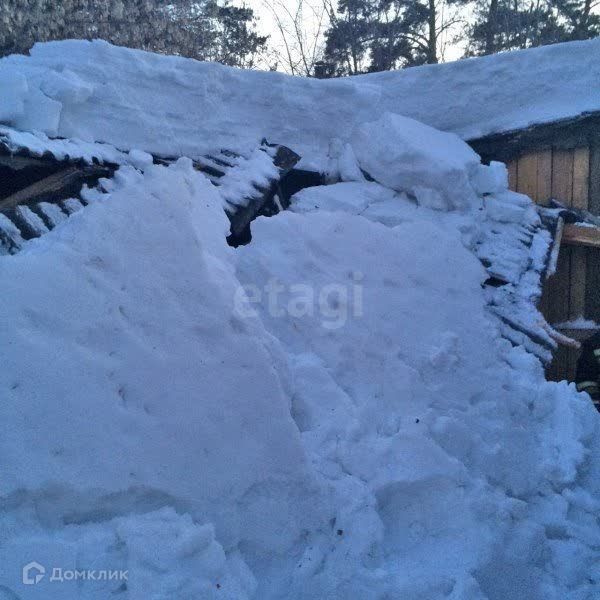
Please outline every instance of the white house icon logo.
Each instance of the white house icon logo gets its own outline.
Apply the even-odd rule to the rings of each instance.
[[[22,580],[23,584],[28,585],[34,585],[40,582],[44,578],[46,570],[44,566],[34,561],[24,566],[22,570]]]

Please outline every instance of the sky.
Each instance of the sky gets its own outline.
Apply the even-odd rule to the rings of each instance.
[[[319,25],[319,16],[322,10],[323,0],[236,0],[236,4],[244,4],[252,9],[258,17],[258,28],[261,34],[269,36],[269,51],[261,60],[260,68],[277,68],[277,70],[304,75],[301,63],[291,67],[290,62],[298,63],[300,54],[296,37],[292,34],[287,35],[287,47],[281,32],[282,27],[292,31],[292,19],[290,15],[294,14],[299,3],[304,3],[303,22],[303,42],[305,47],[314,49],[312,54],[322,47],[324,41],[323,34],[327,24],[326,20]],[[444,61],[458,60],[463,54],[463,47],[447,44],[445,48]],[[335,6],[337,0],[331,0]],[[291,54],[292,60],[288,58]]]
[[[321,46],[323,41],[322,35],[326,22],[319,28],[317,15],[323,0],[238,0],[238,3],[242,3],[252,8],[259,19],[259,32],[270,37],[270,51],[267,61],[271,67],[277,63],[277,69],[288,72],[292,70],[289,64],[288,54],[280,28],[285,28],[290,32],[287,36],[287,46],[294,61],[298,59],[300,55],[297,39],[291,32],[293,23],[291,15],[294,15],[299,3],[304,3],[303,20],[303,28],[304,42],[307,47]],[[333,0],[334,5],[337,0]]]

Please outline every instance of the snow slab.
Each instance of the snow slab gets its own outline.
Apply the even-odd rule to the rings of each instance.
[[[561,44],[438,65],[332,80],[296,78],[277,73],[238,70],[212,63],[158,55],[113,46],[101,41],[63,41],[35,45],[29,57],[16,55],[0,60],[0,122],[22,131],[40,131],[52,137],[78,138],[87,142],[107,142],[122,150],[138,149],[157,154],[197,158],[207,151],[216,149],[245,150],[255,148],[263,137],[274,143],[285,144],[309,160],[303,165],[324,168],[330,140],[348,137],[355,128],[387,112],[400,114],[468,139],[577,116],[600,110],[600,39]]]

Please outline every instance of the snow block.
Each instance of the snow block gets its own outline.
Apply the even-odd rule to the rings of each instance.
[[[378,182],[397,191],[411,193],[430,207],[442,210],[465,207],[475,200],[475,194],[469,179],[476,173],[480,163],[478,155],[456,135],[439,131],[412,119],[391,113],[386,113],[379,120],[359,126],[351,137],[352,146],[361,168]],[[432,189],[433,193],[423,191]]]

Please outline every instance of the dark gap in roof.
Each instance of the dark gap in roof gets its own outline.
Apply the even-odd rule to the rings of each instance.
[[[260,209],[255,215],[251,221],[240,230],[236,230],[234,221],[235,215],[232,219],[232,223],[231,232],[227,239],[228,244],[233,247],[241,246],[250,243],[252,239],[251,224],[253,219],[260,216],[271,217],[288,208],[293,195],[305,188],[323,185],[326,183],[324,175],[322,173],[300,169],[292,169],[281,178],[267,193],[267,198]]]
[[[8,253],[13,254],[19,250],[23,240],[38,237],[53,227],[63,218],[58,216],[63,213],[65,218],[73,211],[65,209],[63,201],[73,198],[85,204],[80,195],[84,186],[96,187],[101,178],[112,176],[117,167],[113,165],[88,164],[81,160],[71,161],[67,159],[60,161],[52,156],[35,157],[22,153],[12,154],[4,148],[0,148],[0,213],[6,220],[0,226],[0,254]],[[52,218],[39,203],[49,203],[57,206]]]
[[[60,163],[33,159],[27,159],[23,157],[12,157],[0,156],[0,200],[8,197],[16,192],[57,172],[61,169]]]

